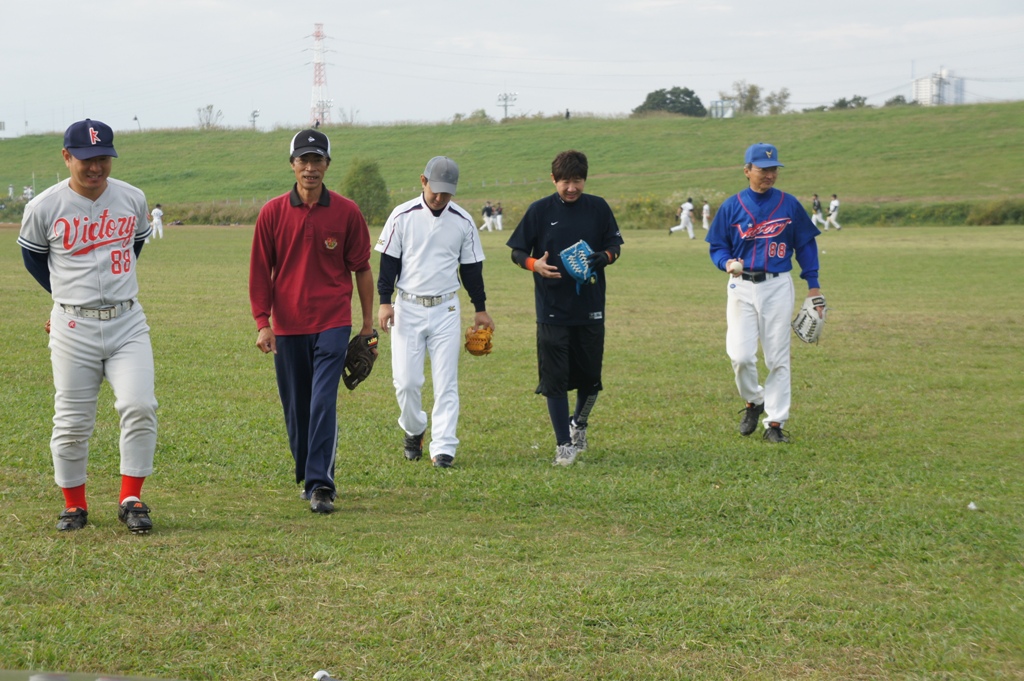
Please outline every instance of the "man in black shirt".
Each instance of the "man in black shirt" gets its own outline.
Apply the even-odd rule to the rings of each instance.
[[[556,440],[556,465],[569,466],[586,447],[588,419],[602,385],[601,374],[603,360],[606,281],[604,268],[618,259],[623,241],[613,213],[604,199],[583,193],[588,171],[587,157],[579,151],[569,150],[559,154],[552,163],[552,179],[557,192],[533,203],[526,212],[507,244],[512,250],[512,260],[521,267],[534,273],[539,383],[536,392],[545,396]],[[595,275],[580,287],[569,274],[558,255],[581,239],[594,251],[589,260]],[[570,419],[568,396],[570,390],[578,391],[575,409]]]

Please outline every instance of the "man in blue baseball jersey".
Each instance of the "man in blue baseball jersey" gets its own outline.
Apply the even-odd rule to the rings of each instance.
[[[815,237],[820,233],[796,198],[774,188],[781,166],[777,148],[770,144],[757,143],[746,150],[744,172],[750,186],[724,202],[716,214],[706,239],[710,246],[710,257],[715,266],[730,274],[727,292],[727,353],[731,360],[739,393],[746,403],[739,432],[746,437],[756,430],[759,417],[764,414],[764,439],[770,442],[789,442],[783,428],[789,416],[791,397],[790,362],[790,325],[794,310],[794,284],[790,274],[794,255],[801,269],[800,277],[808,283],[808,297],[821,295],[818,278],[818,257]],[[758,376],[757,355],[759,341],[769,373],[761,386]],[[817,307],[818,315],[823,314],[823,307]]]

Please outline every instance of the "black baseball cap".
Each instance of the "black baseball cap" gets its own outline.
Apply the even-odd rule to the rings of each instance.
[[[101,122],[86,119],[74,123],[66,129],[64,137],[64,147],[71,155],[80,160],[86,160],[101,156],[118,157],[113,145],[113,131],[109,126]]]
[[[307,129],[301,131],[294,136],[291,142],[290,149],[290,158],[294,159],[308,153],[315,153],[330,159],[330,142],[327,136],[323,133],[317,130],[311,129]]]

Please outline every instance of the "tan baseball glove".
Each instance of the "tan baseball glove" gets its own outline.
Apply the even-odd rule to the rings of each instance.
[[[792,328],[799,339],[806,343],[817,343],[823,331],[827,309],[824,296],[818,296],[807,297],[792,323]],[[821,315],[817,312],[816,307],[822,307]]]
[[[493,333],[491,329],[487,327],[482,327],[475,330],[471,326],[466,333],[466,341],[465,346],[468,352],[475,356],[480,356],[492,353],[492,339]]]

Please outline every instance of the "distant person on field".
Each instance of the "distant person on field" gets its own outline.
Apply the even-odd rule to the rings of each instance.
[[[840,230],[841,226],[837,221],[840,203],[836,194],[833,194],[829,206],[829,212],[825,227],[825,231],[828,231],[828,225],[835,226],[836,230]]]
[[[356,203],[324,187],[324,179],[331,161],[331,143],[324,133],[309,129],[297,133],[291,141],[289,161],[296,180],[290,192],[268,201],[260,211],[255,227],[250,260],[249,293],[252,313],[258,332],[256,347],[264,353],[273,353],[279,395],[282,404],[296,481],[304,485],[299,497],[309,502],[312,513],[331,514],[337,494],[334,474],[338,435],[337,410],[338,393],[353,325],[352,293],[356,288],[362,313],[359,335],[368,336],[373,333],[373,277],[370,264],[371,247],[368,227]]]
[[[555,466],[570,466],[587,447],[587,429],[591,412],[602,389],[602,370],[605,340],[606,267],[619,259],[623,241],[614,214],[604,198],[583,193],[589,169],[587,157],[579,151],[567,150],[557,155],[551,165],[551,177],[556,193],[532,203],[507,243],[514,263],[533,274],[536,314],[538,371],[539,382],[535,392],[544,395],[556,443]],[[578,285],[560,258],[560,252],[582,240],[594,251],[588,259],[594,275],[586,283]],[[575,410],[569,412],[569,391],[576,391]]]
[[[161,208],[161,204],[158,203],[151,212],[151,224],[153,231],[153,238],[163,238],[163,224],[162,220],[164,213]]]
[[[669,229],[669,235],[677,231],[686,230],[690,239],[694,239],[693,224],[692,216],[694,207],[692,202],[692,198],[687,198],[686,202],[681,205],[678,211],[680,219],[680,224]]]
[[[482,210],[482,214],[483,222],[480,228],[480,232],[485,229],[489,232],[493,231],[493,217],[494,211],[491,202],[488,200]]]
[[[494,208],[493,220],[497,231],[503,231],[503,211],[502,206],[499,201]]]
[[[711,215],[711,210],[708,202],[704,199],[702,210],[702,226],[705,231],[709,230],[709,227]]]
[[[816,226],[820,223],[827,230],[827,224],[822,212],[822,205],[818,195],[815,192],[812,199],[812,208],[811,217],[812,223]]]

